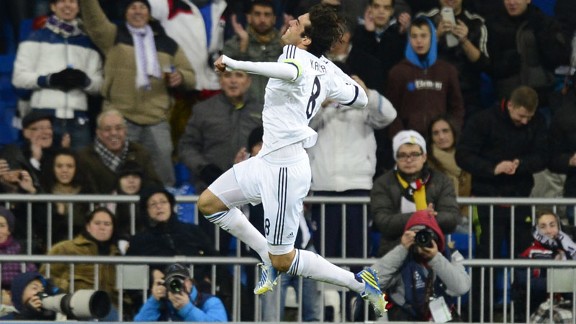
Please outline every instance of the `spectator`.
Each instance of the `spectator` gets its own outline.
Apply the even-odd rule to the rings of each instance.
[[[381,288],[386,292],[393,304],[388,313],[388,319],[392,321],[425,321],[444,322],[448,320],[459,321],[459,316],[456,310],[456,298],[468,292],[470,288],[470,278],[461,262],[465,259],[459,252],[448,247],[445,236],[437,222],[435,216],[426,210],[414,212],[406,224],[399,244],[380,259],[372,266],[378,271]],[[440,310],[432,305],[444,305]],[[450,317],[442,321],[439,315]]]
[[[465,118],[482,109],[481,94],[481,73],[488,70],[489,64],[489,57],[487,47],[488,35],[486,26],[482,17],[463,8],[463,0],[438,0],[440,7],[423,14],[433,20],[436,24],[438,41],[438,57],[454,65],[458,71],[459,81],[465,105]],[[455,24],[443,18],[441,12],[442,8],[451,8],[456,22]],[[453,37],[458,41],[455,45],[448,42],[448,37]]]
[[[48,17],[46,24],[42,29],[35,31],[24,41],[19,44],[18,51],[14,65],[14,71],[12,81],[15,87],[32,91],[30,105],[33,110],[37,109],[55,116],[52,123],[57,140],[66,135],[70,136],[70,141],[73,148],[80,148],[87,145],[91,142],[91,130],[88,118],[88,94],[94,95],[98,93],[102,84],[102,63],[100,55],[88,37],[81,28],[77,17],[79,9],[77,0],[50,0],[50,7],[53,14]]]
[[[355,75],[364,81],[368,88],[379,90],[381,93],[384,89],[385,75],[382,74],[380,67],[381,63],[379,59],[368,53],[359,47],[353,46],[351,42],[352,34],[350,31],[346,30],[341,38],[340,42],[335,43],[325,55],[330,60],[335,63],[340,63],[339,67],[345,64],[349,75]]]
[[[201,192],[233,164],[236,152],[245,146],[250,131],[256,127],[262,125],[262,104],[254,100],[248,94],[252,78],[244,71],[228,71],[220,74],[221,93],[195,105],[191,116],[179,144],[179,156],[194,176],[196,192]],[[201,216],[200,224],[207,233],[214,233],[214,225]],[[230,235],[222,231],[221,242],[219,249],[227,252]]]
[[[280,38],[281,34],[274,26],[276,21],[276,17],[272,1],[268,0],[254,0],[251,4],[246,16],[247,20],[247,25],[246,29],[239,23],[236,15],[231,15],[231,23],[236,35],[224,43],[223,54],[237,60],[261,62],[276,62],[277,58],[282,52],[282,42]],[[250,94],[258,103],[264,103],[264,94],[268,78],[260,75],[254,75],[250,90]]]
[[[220,89],[218,78],[213,68],[212,63],[222,50],[224,41],[224,25],[222,16],[227,6],[226,0],[197,1],[149,0],[152,9],[151,13],[154,19],[158,20],[166,30],[167,35],[175,40],[185,53],[196,75],[196,84],[195,89],[200,91],[207,90],[216,90]]]
[[[140,208],[142,219],[145,223],[145,228],[131,237],[126,255],[131,256],[174,256],[178,255],[193,256],[215,256],[214,244],[205,232],[199,226],[179,221],[174,211],[176,202],[174,196],[163,188],[154,187],[143,190],[140,196]],[[210,266],[196,265],[193,277],[199,281],[196,285],[203,293],[210,279]],[[141,296],[132,296],[135,312],[139,309],[138,301],[142,300]],[[157,264],[152,269],[160,269]],[[226,278],[218,278],[224,280]]]
[[[371,193],[371,210],[374,220],[374,225],[382,234],[380,245],[377,255],[382,256],[388,252],[399,243],[407,222],[415,211],[426,210],[436,216],[437,221],[443,233],[452,233],[459,222],[460,214],[452,181],[444,174],[428,167],[427,162],[427,151],[425,139],[417,132],[413,130],[399,132],[393,139],[393,150],[396,161],[396,168],[387,172],[375,180]]]
[[[74,239],[60,242],[51,248],[47,255],[61,256],[70,255],[97,256],[114,256],[120,254],[116,245],[115,226],[115,215],[105,207],[98,207],[85,215],[84,228]],[[116,266],[112,264],[101,264],[96,268],[94,264],[76,264],[73,269],[70,264],[43,264],[40,269],[40,273],[49,273],[55,285],[65,292],[73,292],[71,287],[76,291],[80,289],[97,289],[108,293],[113,302],[113,309],[104,320],[110,321],[118,319],[117,311],[118,303],[116,285]]]
[[[172,264],[165,269],[163,273],[156,269],[153,273],[153,283],[151,291],[151,295],[135,317],[134,321],[138,322],[143,321],[173,321],[196,322],[227,322],[227,313],[221,300],[216,296],[199,291],[195,285],[194,279],[190,274],[190,270],[180,264]]]
[[[313,195],[321,196],[344,197],[369,196],[376,167],[376,142],[373,130],[383,128],[392,122],[396,116],[396,112],[390,102],[375,90],[369,89],[359,77],[351,77],[363,87],[368,96],[368,105],[363,109],[351,109],[336,102],[326,102],[309,124],[318,134],[318,140],[315,146],[308,149],[312,174],[311,188]],[[366,257],[368,251],[363,250],[364,233],[368,225],[362,222],[364,213],[362,204],[348,204],[345,209],[346,217],[345,225],[342,221],[342,204],[326,204],[324,224],[321,216],[320,205],[312,205],[312,217],[316,231],[313,237],[315,245],[325,257]],[[346,240],[346,249],[342,251],[341,244],[337,244],[344,236]],[[344,65],[343,72],[348,72]],[[322,229],[325,236],[320,235]],[[345,128],[348,132],[341,132]]]
[[[432,120],[427,132],[428,140],[428,164],[431,168],[443,173],[449,177],[454,185],[455,191],[457,197],[469,197],[471,194],[472,180],[471,174],[463,170],[457,165],[455,157],[456,149],[456,144],[458,140],[458,133],[450,120],[443,116],[438,116]],[[461,206],[461,215],[468,215],[469,213],[467,206]]]
[[[568,234],[562,231],[560,219],[555,213],[549,210],[544,210],[537,213],[536,223],[532,230],[533,243],[520,254],[520,258],[558,260],[576,259],[576,244]],[[515,313],[520,316],[514,320],[522,321],[526,321],[525,315],[527,304],[530,308],[530,314],[534,313],[540,304],[545,301],[549,296],[547,288],[547,268],[530,268],[530,289],[528,285],[526,269],[516,269],[515,280],[513,294],[515,297]],[[525,295],[524,295],[529,288],[531,297],[528,304]]]
[[[34,185],[31,175],[26,171],[21,169],[11,170],[8,162],[4,159],[0,159],[0,192],[5,193],[31,193],[33,194],[37,192],[37,190]]]
[[[75,152],[69,149],[61,149],[56,151],[50,160],[46,163],[46,167],[42,170],[41,179],[45,193],[57,195],[65,195],[90,194],[94,193],[94,188],[90,180],[85,177],[84,171]],[[52,217],[51,230],[52,242],[58,242],[70,238],[70,239],[80,231],[85,224],[84,217],[89,209],[88,203],[83,203],[77,202],[72,205],[64,201],[62,202],[56,202],[52,204]],[[47,219],[48,215],[44,214],[42,218],[37,218],[36,224],[40,223],[43,228],[47,228],[49,223]],[[72,225],[72,232],[69,232],[70,225]],[[47,245],[50,246],[50,242],[47,240]]]
[[[389,134],[393,136],[403,129],[413,129],[421,134],[425,134],[429,121],[438,115],[445,114],[452,118],[457,128],[461,127],[464,114],[464,106],[458,78],[458,71],[450,64],[437,58],[437,47],[436,32],[433,24],[428,18],[418,17],[412,21],[409,30],[409,44],[406,48],[406,58],[391,69],[388,80],[387,97],[392,103],[398,112],[398,116],[390,126]]]
[[[404,35],[409,25],[400,23],[405,20],[400,20],[394,17],[395,0],[370,0],[364,16],[364,24],[360,24],[354,29],[352,40],[353,49],[359,49],[377,58],[380,62],[380,69],[374,72],[379,74],[384,78],[383,83],[387,81],[388,76],[390,69],[404,58],[404,52],[406,45],[406,38]],[[385,85],[378,87],[368,84],[368,86],[381,92],[385,91]],[[409,24],[409,15],[407,21]]]
[[[21,247],[19,242],[13,237],[12,233],[15,228],[15,218],[11,211],[1,206],[0,207],[0,255],[14,255],[21,254]],[[8,293],[10,290],[12,282],[15,277],[22,272],[22,263],[14,262],[3,262],[1,265],[1,279],[2,301],[3,304],[9,303],[9,301],[4,298],[10,295]],[[36,266],[32,263],[28,263],[24,265],[27,272],[36,271]]]
[[[546,15],[527,0],[511,1],[504,0],[505,10],[486,22],[490,36],[488,46],[492,64],[491,69],[491,74],[498,99],[508,98],[513,90],[522,85],[530,87],[537,91],[541,106],[546,107],[554,85],[554,69],[560,65],[567,65],[569,61],[569,43],[565,38],[560,24],[553,18]]]
[[[95,179],[96,192],[102,194],[108,194],[115,190],[117,183],[118,171],[121,166],[129,161],[137,161],[142,167],[146,176],[143,186],[156,185],[161,183],[153,166],[152,158],[145,147],[132,141],[126,140],[126,123],[120,112],[112,109],[103,112],[98,115],[97,120],[96,138],[93,145],[85,148],[79,153],[82,164],[90,179]]]
[[[26,115],[22,120],[22,134],[25,142],[21,145],[13,144],[5,146],[0,152],[0,158],[6,160],[10,170],[26,170],[31,177],[35,191],[25,190],[34,193],[41,190],[40,177],[40,173],[42,162],[50,156],[53,148],[53,133],[52,124],[53,116],[48,113],[41,111],[33,111]]]
[[[534,89],[521,85],[513,91],[509,100],[504,102],[499,106],[480,112],[472,117],[463,132],[456,149],[456,163],[473,176],[472,195],[479,197],[528,197],[533,186],[533,174],[544,169],[548,161],[548,135],[543,117],[536,113],[538,105],[538,95]],[[511,210],[509,206],[490,205],[479,205],[478,210],[481,233],[476,254],[478,258],[500,258],[501,244],[506,241],[513,225],[516,241],[507,243],[514,247],[514,251],[519,251],[521,244],[527,240],[530,224],[525,221],[525,217],[532,214],[527,206],[515,206],[515,223],[511,224]],[[475,280],[473,292],[478,292],[472,302],[473,307],[479,307],[479,281]],[[475,308],[473,314],[479,321],[481,313],[479,308]],[[499,225],[492,227],[491,214],[494,221],[498,221]],[[479,274],[472,277],[478,279]]]
[[[248,95],[249,89],[253,78],[243,71],[228,71],[220,74],[221,93],[195,105],[191,117],[188,122],[185,133],[179,143],[179,156],[194,175],[196,192],[201,192],[234,163],[235,154],[246,144],[250,130],[262,125],[262,112],[263,106]]]
[[[150,20],[150,3],[146,0],[128,0],[124,8],[125,24],[116,25],[108,20],[96,0],[80,0],[80,6],[87,32],[93,41],[105,55],[105,76],[102,92],[104,97],[103,110],[114,108],[121,112],[126,119],[128,139],[141,144],[148,148],[155,158],[152,162],[164,185],[171,186],[175,184],[175,177],[172,159],[173,147],[168,120],[172,101],[170,90],[177,88],[185,90],[194,88],[195,82],[195,75],[184,53],[174,40],[167,36],[158,22]]]
[[[131,203],[110,203],[106,205],[116,216],[117,224],[117,228],[116,232],[119,239],[119,246],[122,254],[125,254],[129,238],[144,228],[143,220],[141,219],[139,205]],[[137,161],[128,161],[118,169],[118,178],[117,189],[111,194],[116,195],[141,195],[143,179],[145,176],[142,168]],[[132,222],[134,222],[134,230],[132,230]]]
[[[380,61],[381,75],[384,79],[384,83],[383,88],[371,87],[383,93],[387,91],[386,83],[388,80],[390,70],[404,58],[404,53],[406,46],[406,33],[410,20],[410,16],[407,12],[400,13],[395,9],[401,1],[391,0],[370,0],[364,16],[364,25],[360,24],[356,27],[352,41],[353,47],[361,49],[374,56]],[[394,163],[390,154],[391,148],[391,138],[388,134],[389,129],[385,128],[379,130],[375,130],[375,134],[377,143],[377,149],[376,153],[377,161],[375,177],[381,175],[386,169],[390,169]],[[393,17],[398,13],[398,18]],[[372,67],[367,64],[369,69]]]
[[[54,321],[57,314],[53,311],[42,309],[43,302],[39,295],[41,293],[45,293],[50,296],[55,294],[59,291],[38,272],[26,272],[20,274],[13,279],[11,290],[12,300],[12,304],[17,311],[0,319],[5,320],[48,321]]]

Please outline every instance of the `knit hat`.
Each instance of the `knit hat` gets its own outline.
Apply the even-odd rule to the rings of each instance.
[[[415,144],[420,146],[422,150],[425,155],[427,153],[426,142],[422,136],[417,132],[413,130],[404,130],[396,134],[393,139],[393,148],[394,158],[396,161],[398,151],[401,145],[406,144]]]
[[[54,116],[51,114],[47,112],[45,112],[41,110],[33,110],[24,116],[22,120],[22,129],[26,129],[27,128],[32,124],[38,121],[43,120],[49,120],[52,124]]]
[[[148,0],[125,0],[124,3],[124,7],[123,5],[124,10],[122,11],[124,15],[124,17],[129,6],[133,4],[135,2],[140,2],[147,6],[148,9],[151,14],[151,6]]]
[[[141,165],[137,162],[132,160],[128,160],[121,166],[117,169],[118,178],[121,178],[128,175],[137,175],[141,177],[143,177],[144,171]]]
[[[12,212],[4,207],[2,206],[0,206],[0,216],[4,217],[6,220],[8,227],[9,231],[12,233],[14,232],[15,224],[15,218]]]
[[[27,285],[34,280],[38,279],[42,281],[44,286],[44,277],[40,273],[36,272],[27,272],[17,275],[12,281],[11,288],[12,302],[13,306],[20,312],[24,311],[24,306],[22,302],[23,293]]]
[[[421,211],[414,212],[408,221],[405,227],[404,231],[411,230],[421,230],[425,228],[429,228],[436,234],[438,238],[437,245],[439,251],[443,252],[445,247],[445,237],[436,220],[435,216],[431,215],[428,210],[419,210]]]

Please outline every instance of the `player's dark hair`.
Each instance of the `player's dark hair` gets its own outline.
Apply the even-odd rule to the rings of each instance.
[[[330,48],[335,42],[340,41],[344,33],[345,25],[343,18],[339,16],[333,7],[321,4],[319,4],[312,7],[309,11],[309,17],[311,24],[305,27],[304,35],[311,39],[311,43],[306,50],[315,56],[319,57],[329,50]]]

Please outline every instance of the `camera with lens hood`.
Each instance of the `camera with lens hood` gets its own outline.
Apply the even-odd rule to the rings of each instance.
[[[188,278],[190,278],[190,273],[187,268],[180,264],[173,264],[168,267],[165,271],[164,285],[168,291],[173,293],[178,294],[182,292],[186,292],[185,281]]]
[[[166,277],[164,284],[168,291],[169,291],[175,294],[179,294],[181,292],[185,290],[184,280],[186,279],[178,275],[174,275],[176,276]]]
[[[42,301],[42,308],[46,310],[57,312],[66,315],[68,319],[77,319],[82,320],[95,319],[99,319],[103,318],[109,314],[111,307],[111,302],[107,293],[103,291],[92,290],[88,289],[81,289],[73,293],[65,294],[49,295],[45,292],[41,292],[37,294]]]
[[[424,248],[429,248],[433,247],[432,240],[436,239],[436,234],[430,229],[426,228],[421,230],[416,233],[414,240],[416,245],[417,245]]]

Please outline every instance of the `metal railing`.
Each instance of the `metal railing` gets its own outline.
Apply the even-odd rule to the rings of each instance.
[[[220,265],[233,265],[233,301],[230,313],[233,321],[239,321],[242,315],[241,274],[243,265],[254,265],[258,260],[251,258],[241,257],[240,245],[237,245],[235,257],[195,257],[177,256],[168,258],[136,257],[52,256],[32,255],[31,239],[33,231],[32,214],[31,203],[47,203],[48,219],[52,218],[51,209],[53,203],[62,202],[72,205],[77,202],[90,203],[92,207],[107,203],[130,203],[135,204],[139,202],[139,196],[89,195],[0,195],[0,200],[6,204],[13,203],[27,203],[26,216],[28,221],[26,255],[0,255],[0,262],[71,263],[115,264],[119,267],[126,265],[180,262],[198,265],[205,264],[212,265],[213,292],[215,292],[215,266]],[[482,288],[486,282],[490,288],[480,294],[480,300],[473,301],[475,296],[470,297],[469,307],[475,302],[480,303],[482,308],[487,307],[490,311],[488,318],[481,317],[479,321],[493,321],[497,307],[505,321],[513,321],[515,312],[514,303],[510,303],[509,281],[513,280],[515,268],[521,267],[562,268],[576,268],[576,261],[519,260],[514,257],[519,251],[514,251],[514,244],[510,244],[510,258],[498,260],[474,259],[473,254],[474,239],[472,222],[468,222],[467,259],[463,262],[470,269],[476,269],[471,276],[480,275]],[[343,207],[352,204],[359,204],[363,206],[363,218],[361,223],[363,227],[363,258],[346,258],[346,209],[342,207],[342,213],[339,217],[343,227],[341,245],[342,257],[326,259],[340,266],[365,266],[374,263],[374,259],[370,259],[367,253],[370,240],[368,227],[370,222],[368,197],[309,197],[305,199],[305,204],[321,204],[320,236],[324,237],[323,229],[325,228],[327,216],[324,208],[326,204],[337,204]],[[530,206],[532,220],[538,208],[544,206],[555,211],[567,208],[575,209],[576,199],[551,198],[459,198],[457,203],[468,206],[496,206],[505,205],[510,206],[510,243],[515,242],[515,207],[520,206]],[[196,203],[198,196],[177,196],[177,203]],[[494,284],[498,271],[503,278],[502,292],[497,292]],[[70,211],[69,215],[69,238],[73,238],[72,225],[72,215]],[[341,302],[342,321],[346,320],[346,303]],[[257,301],[254,310],[256,321],[261,311]],[[493,298],[499,293],[504,301],[500,306]],[[215,246],[219,246],[219,231],[215,228]],[[500,225],[490,212],[491,226]],[[132,208],[132,233],[134,230],[135,208]],[[528,302],[530,298],[530,278],[528,278],[527,290]],[[325,242],[321,242],[319,249],[321,255],[325,249]],[[194,210],[194,220],[198,222],[198,209]],[[341,300],[346,300],[345,292],[341,292]],[[466,312],[466,307],[462,308],[462,302],[459,302],[460,310]],[[485,303],[484,294],[488,294],[488,304]],[[122,280],[120,276],[118,286],[122,289]],[[468,211],[471,219],[472,207]],[[118,291],[122,298],[123,289]],[[530,311],[526,310],[526,319]],[[525,242],[527,247],[532,242]],[[49,237],[51,231],[47,229]]]

